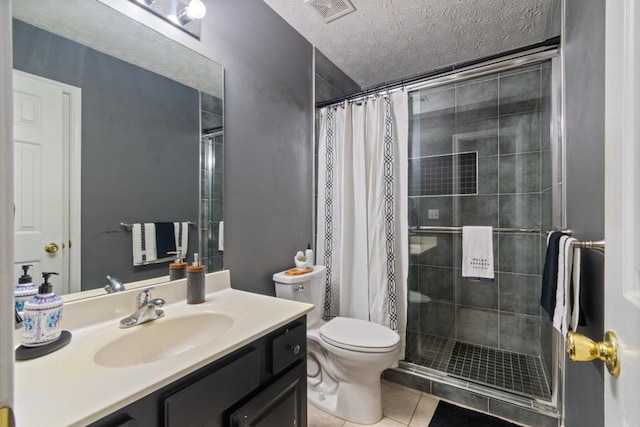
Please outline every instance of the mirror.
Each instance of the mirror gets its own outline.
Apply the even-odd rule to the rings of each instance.
[[[100,289],[107,283],[106,275],[116,276],[125,283],[142,281],[146,284],[168,279],[168,263],[133,266],[132,232],[120,223],[167,222],[192,222],[188,229],[188,261],[198,251],[209,272],[222,268],[222,253],[217,246],[218,225],[222,218],[222,125],[223,67],[200,54],[96,0],[21,0],[13,2],[14,72],[16,232],[16,283],[21,264],[33,264],[31,275],[37,285],[42,271],[60,271],[61,277],[54,279],[54,291],[62,293]],[[51,149],[46,146],[59,133],[59,148]],[[32,137],[44,141],[41,146]]]

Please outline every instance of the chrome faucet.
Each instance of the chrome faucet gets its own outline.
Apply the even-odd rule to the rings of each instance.
[[[138,293],[136,300],[136,309],[134,313],[120,321],[120,328],[127,328],[142,324],[159,318],[164,316],[164,310],[158,309],[165,304],[165,300],[159,298],[151,299],[150,291],[155,288],[151,287],[143,290]]]
[[[126,290],[124,285],[121,280],[114,276],[107,275],[106,278],[107,278],[109,282],[108,284],[104,286],[104,288],[107,292],[108,293],[112,293]]]

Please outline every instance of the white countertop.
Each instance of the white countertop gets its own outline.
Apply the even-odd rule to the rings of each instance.
[[[234,351],[312,310],[312,305],[230,289],[228,270],[207,275],[207,291],[205,303],[190,306],[184,301],[187,281],[183,280],[156,285],[151,297],[164,299],[168,302],[163,308],[165,316],[149,323],[127,329],[119,329],[119,320],[133,312],[137,289],[64,304],[62,329],[72,331],[72,341],[64,348],[39,358],[15,363],[15,413],[17,425],[21,427],[62,426],[85,426]],[[134,333],[137,328],[152,327],[154,322],[164,322],[174,317],[197,312],[213,312],[233,317],[233,326],[214,340],[184,353],[153,362],[129,367],[107,368],[94,362],[94,355],[103,345],[125,334]],[[19,344],[19,335],[16,334],[16,348]]]

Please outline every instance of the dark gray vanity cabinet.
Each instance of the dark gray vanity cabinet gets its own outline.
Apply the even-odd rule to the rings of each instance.
[[[307,395],[306,382],[306,320],[304,316],[291,323],[202,368],[92,424],[97,427],[127,427],[140,426],[197,427],[201,426],[224,427],[283,427],[288,426],[302,427],[307,425],[306,402]]]
[[[303,427],[307,425],[306,420],[306,364],[298,363],[290,370],[266,389],[231,415],[231,427]]]

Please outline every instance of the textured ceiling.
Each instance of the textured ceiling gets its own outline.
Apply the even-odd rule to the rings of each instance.
[[[223,98],[223,70],[220,65],[109,7],[96,0],[22,0],[12,2],[13,17],[50,32],[77,42],[93,49],[154,72],[219,98]]]
[[[356,11],[326,24],[319,15],[303,0],[263,0],[357,83],[364,88],[401,78],[418,74],[440,67],[497,53],[535,43],[543,40],[547,15],[554,0],[352,0]]]

